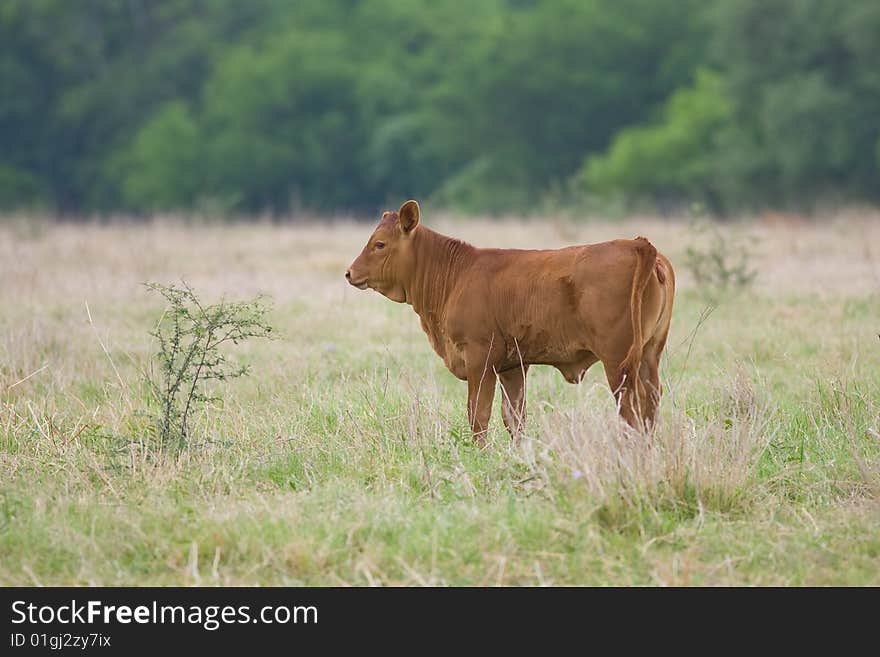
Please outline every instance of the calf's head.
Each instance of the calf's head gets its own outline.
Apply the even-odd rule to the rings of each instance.
[[[419,224],[420,210],[417,201],[411,200],[404,203],[397,212],[384,212],[381,219],[358,257],[352,263],[344,275],[350,284],[361,289],[372,288],[392,300],[398,302],[407,302],[405,285],[410,279],[414,265],[412,238]]]

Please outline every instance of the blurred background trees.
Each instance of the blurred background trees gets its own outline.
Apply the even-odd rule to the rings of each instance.
[[[471,0],[162,0],[4,0],[0,5],[0,209],[39,208],[69,214],[187,210],[209,207],[238,213],[371,211],[413,196],[464,212],[530,212],[552,202],[676,208],[697,202],[720,214],[773,208],[808,210],[819,203],[880,202],[880,4],[874,0]]]

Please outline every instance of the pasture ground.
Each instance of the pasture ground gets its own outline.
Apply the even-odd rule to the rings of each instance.
[[[641,217],[619,222],[455,220],[423,214],[426,224],[482,246],[548,247],[644,234],[671,258],[680,281],[672,331],[662,370],[665,394],[660,428],[652,444],[621,434],[599,364],[580,387],[567,385],[555,370],[535,367],[530,374],[528,439],[515,448],[502,428],[497,395],[488,450],[473,447],[464,420],[465,385],[451,376],[430,348],[411,308],[347,286],[342,274],[367,237],[372,225],[317,220],[306,226],[186,224],[160,220],[144,225],[67,225],[7,219],[0,231],[0,584],[269,585],[569,585],[879,585],[880,568],[880,220],[869,212],[820,218],[815,222],[741,223],[721,228],[725,235],[749,235],[758,276],[751,290],[726,294],[706,318],[706,301],[684,265],[686,249],[701,241],[688,222]],[[196,417],[192,442],[181,454],[161,453],[145,437],[141,375],[154,348],[148,334],[163,308],[141,281],[172,283],[184,277],[206,301],[269,294],[279,339],[244,344],[231,354],[252,364],[252,375],[216,388],[224,399]]]

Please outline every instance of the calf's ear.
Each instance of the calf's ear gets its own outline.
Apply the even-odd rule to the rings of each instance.
[[[399,224],[404,233],[410,232],[418,225],[420,217],[420,209],[418,203],[414,200],[408,200],[399,208]]]

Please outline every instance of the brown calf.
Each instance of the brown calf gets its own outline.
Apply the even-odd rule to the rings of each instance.
[[[413,200],[405,202],[398,212],[385,212],[366,245],[344,276],[358,289],[372,288],[393,301],[410,304],[421,319],[421,325],[436,352],[455,376],[468,382],[468,417],[477,442],[484,445],[497,380],[503,387],[502,416],[512,437],[517,438],[525,421],[526,378],[530,364],[556,366],[568,382],[579,383],[590,366],[601,360],[622,418],[633,427],[650,429],[656,418],[661,391],[658,367],[669,329],[674,295],[674,273],[668,260],[644,237],[550,250],[483,249],[437,233],[419,224],[420,208]]]

